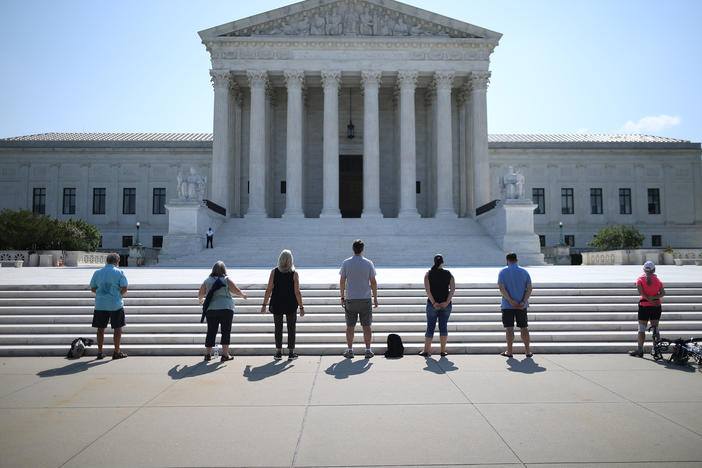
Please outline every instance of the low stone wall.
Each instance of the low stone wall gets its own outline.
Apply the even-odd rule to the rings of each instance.
[[[70,251],[65,253],[64,266],[93,267],[100,267],[105,266],[108,253],[98,252]]]
[[[691,264],[698,260],[702,260],[702,248],[700,249],[674,249],[672,254],[666,252],[662,249],[634,249],[627,255],[626,250],[616,250],[592,252],[582,252],[583,260],[583,265],[621,265],[632,264],[639,265],[648,261],[652,261],[657,264],[673,265],[674,264]],[[674,260],[683,260],[681,263]]]
[[[66,252],[58,250],[49,250],[47,251],[38,251],[31,254],[27,251],[0,251],[0,264],[19,266],[17,262],[22,262],[24,266],[36,266],[55,267],[60,265],[78,267],[104,266],[106,262],[107,253],[78,251],[70,251]]]
[[[20,267],[28,265],[29,257],[28,251],[4,250],[6,251],[0,251],[0,266],[4,265],[9,266]]]

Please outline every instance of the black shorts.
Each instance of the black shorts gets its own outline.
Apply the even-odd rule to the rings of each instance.
[[[515,317],[516,319],[517,327],[522,328],[528,328],[527,309],[502,309],[502,322],[504,327],[507,328],[514,327],[515,321]]]
[[[638,320],[641,321],[660,320],[661,314],[662,314],[662,310],[661,306],[643,306],[639,303],[638,310]]]
[[[124,309],[123,308],[114,311],[94,310],[92,323],[92,327],[97,328],[106,328],[109,322],[113,329],[125,326],[125,316]]]

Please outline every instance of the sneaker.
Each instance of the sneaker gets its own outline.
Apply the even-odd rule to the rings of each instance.
[[[288,360],[293,360],[298,358],[298,354],[293,352],[290,352],[288,356]]]
[[[123,352],[118,352],[120,353],[115,352],[114,354],[113,352],[112,359],[114,360],[118,359],[122,359],[128,357],[128,355],[127,354]]]
[[[281,352],[276,352],[274,356],[275,361],[276,360],[280,360],[282,359],[282,355]]]
[[[641,349],[636,349],[638,350],[633,350],[629,352],[629,355],[633,357],[643,357],[643,350]]]
[[[370,359],[370,358],[374,357],[374,353],[370,350],[366,350],[365,353],[365,357],[366,359]]]
[[[352,350],[347,350],[343,353],[343,357],[348,358],[350,358],[349,359],[354,357],[354,354]]]

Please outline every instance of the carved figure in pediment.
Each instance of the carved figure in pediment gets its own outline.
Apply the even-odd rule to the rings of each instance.
[[[374,32],[376,36],[391,36],[392,34],[391,23],[390,25],[391,19],[387,14],[378,14],[374,22],[375,26]]]
[[[282,30],[283,34],[288,35],[295,35],[296,33],[296,29],[295,25],[288,22],[287,20],[283,20],[282,25]]]
[[[359,26],[361,35],[365,35],[372,36],[374,33],[374,19],[368,7],[366,5],[359,16],[360,22]]]
[[[325,35],[325,30],[326,20],[323,15],[317,14],[319,15],[314,16],[311,22],[310,29],[310,35]]]
[[[358,24],[359,20],[359,16],[357,12],[353,8],[349,8],[344,17],[343,32],[345,35],[349,35],[358,34],[359,26]]]
[[[338,13],[338,9],[334,8],[329,16],[328,16],[326,24],[326,31],[327,35],[342,35],[342,16]]]
[[[405,24],[401,18],[399,18],[397,22],[394,24],[393,29],[393,35],[398,36],[405,36],[409,35],[409,30],[410,32],[409,25]]]
[[[414,25],[410,27],[410,35],[413,36],[419,36],[428,35],[428,32],[424,30],[424,29],[419,21],[417,21]]]
[[[295,24],[296,34],[305,36],[310,34],[310,23],[308,18],[305,13]]]

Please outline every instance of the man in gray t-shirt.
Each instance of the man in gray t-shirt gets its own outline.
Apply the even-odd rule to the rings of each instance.
[[[364,244],[362,240],[358,239],[353,242],[354,256],[344,260],[340,270],[340,287],[341,303],[345,311],[346,325],[347,351],[343,353],[346,358],[354,358],[352,347],[354,338],[354,329],[359,317],[363,330],[365,346],[365,357],[370,358],[374,356],[371,347],[371,339],[372,335],[371,328],[372,316],[371,297],[372,293],[374,307],[378,308],[377,283],[375,279],[375,270],[373,262],[363,257]]]

